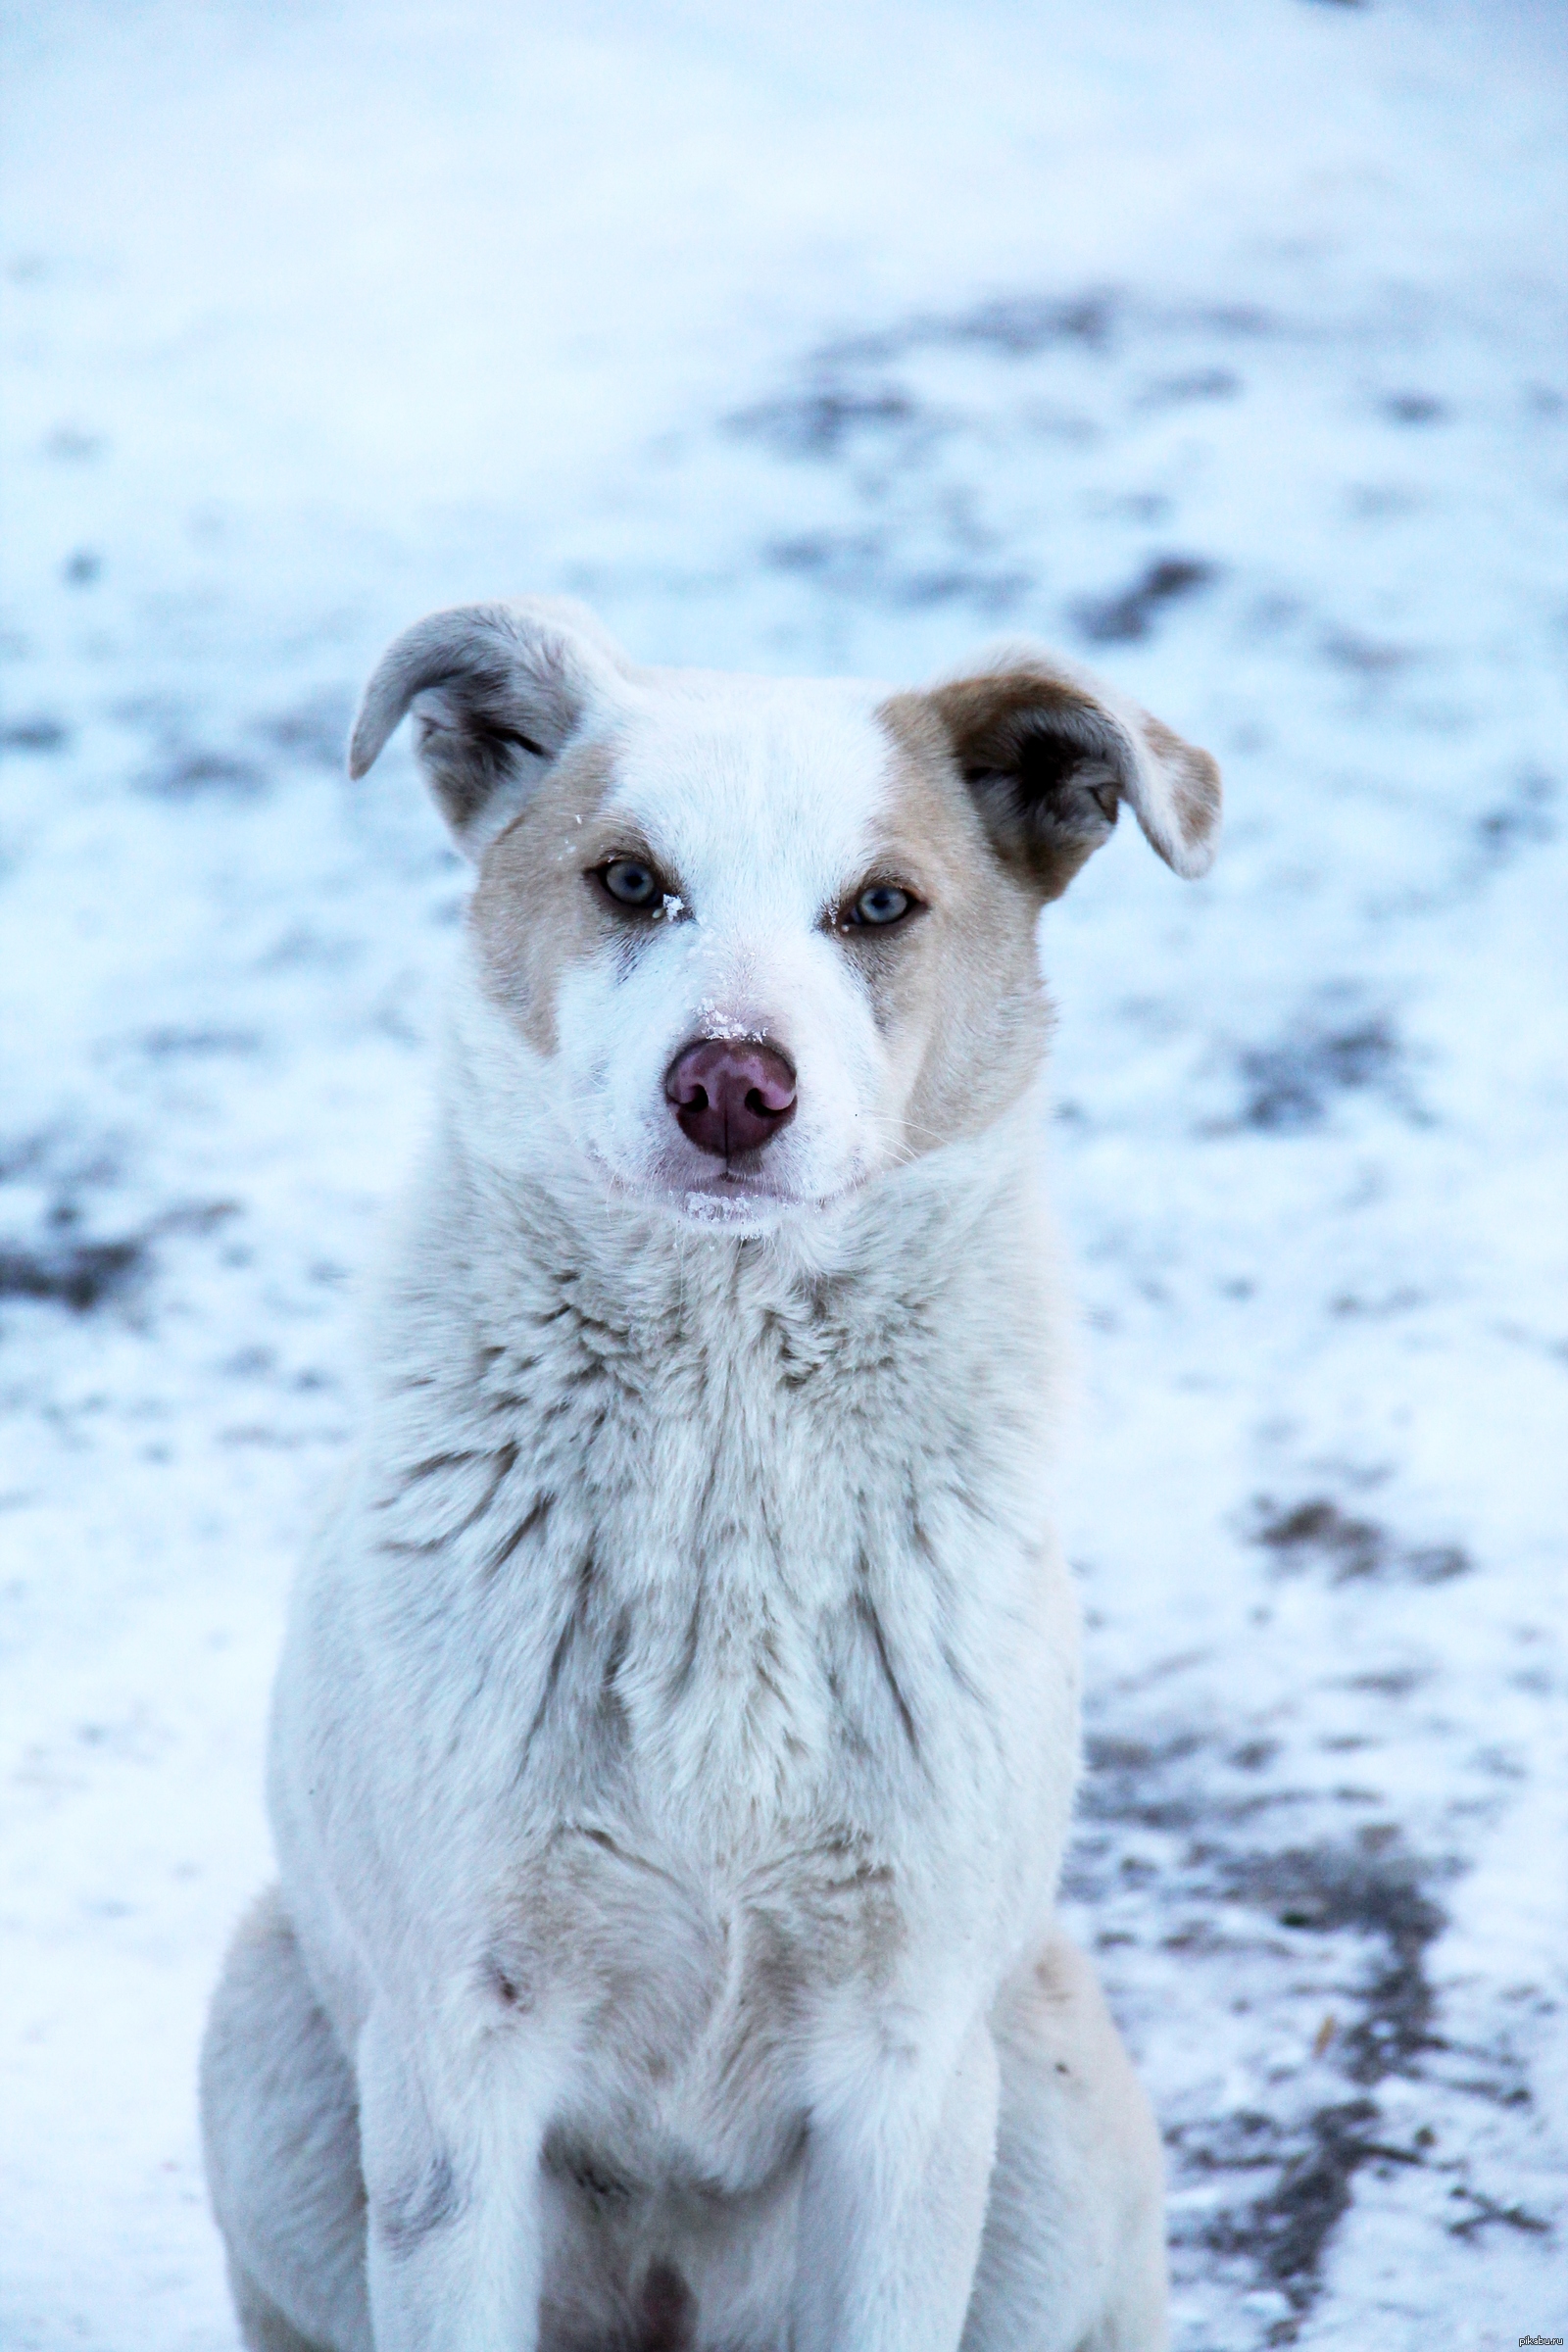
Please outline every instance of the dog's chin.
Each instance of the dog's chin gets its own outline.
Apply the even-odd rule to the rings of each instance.
[[[691,1230],[740,1239],[760,1238],[808,1223],[835,1208],[863,1186],[870,1172],[857,1170],[835,1185],[819,1190],[801,1190],[776,1180],[761,1166],[747,1168],[721,1167],[710,1159],[681,1161],[631,1172],[617,1167],[598,1152],[590,1152],[598,1173],[620,1200]]]
[[[756,1193],[723,1192],[714,1187],[658,1196],[656,1204],[664,1216],[688,1228],[740,1239],[760,1239],[810,1212],[813,1203],[801,1202],[784,1196]]]
[[[689,1229],[743,1239],[763,1237],[810,1225],[815,1219],[824,1216],[860,1188],[860,1179],[845,1182],[828,1191],[805,1193],[763,1183],[755,1178],[730,1179],[722,1175],[703,1181],[661,1185],[644,1196],[665,1216]]]

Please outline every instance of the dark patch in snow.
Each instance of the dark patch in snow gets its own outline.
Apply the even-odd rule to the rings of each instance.
[[[102,575],[103,564],[101,556],[92,550],[83,548],[75,551],[68,558],[62,567],[62,578],[69,586],[80,588],[94,585]]]
[[[164,1237],[208,1235],[240,1213],[233,1200],[176,1200],[135,1231],[104,1232],[102,1226],[119,1221],[102,1197],[122,1182],[122,1171],[106,1142],[86,1146],[60,1130],[18,1138],[0,1147],[0,1298],[63,1305],[78,1315],[90,1312],[122,1296],[152,1268],[154,1243]],[[9,1186],[21,1186],[21,1194],[5,1195]]]
[[[1335,1095],[1374,1091],[1409,1108],[1397,1079],[1402,1055],[1391,1023],[1384,1016],[1372,1016],[1342,1027],[1325,1028],[1306,1015],[1284,1044],[1244,1050],[1238,1059],[1248,1095],[1242,1112],[1242,1124],[1269,1133],[1292,1133],[1321,1124]]]
[[[1511,799],[1485,812],[1476,822],[1476,836],[1488,861],[1501,862],[1523,848],[1545,845],[1555,838],[1555,827],[1545,810],[1556,795],[1553,779],[1536,769],[1521,774]]]
[[[1440,421],[1447,415],[1446,405],[1434,396],[1418,392],[1404,392],[1388,397],[1383,403],[1384,412],[1393,421],[1406,425],[1421,425]]]
[[[774,568],[812,576],[837,592],[904,609],[961,602],[997,618],[1015,609],[1033,583],[1023,571],[994,571],[962,565],[915,570],[900,569],[884,562],[885,545],[880,535],[820,533],[774,543],[763,558]]]
[[[0,1146],[0,1187],[22,1186],[22,1196],[5,1200],[6,1231],[0,1235],[0,1298],[54,1302],[84,1314],[125,1289],[142,1267],[146,1238],[138,1235],[87,1238],[80,1196],[112,1185],[118,1173],[112,1156],[104,1147],[85,1152],[65,1134],[47,1132],[16,1138]]]
[[[864,587],[873,578],[883,544],[876,535],[823,532],[772,543],[764,552],[764,560],[772,568],[808,574],[852,590]]]
[[[836,523],[776,536],[761,558],[769,569],[793,573],[822,595],[898,611],[953,606],[995,623],[1020,613],[1038,626],[1047,551],[1058,534],[1027,491],[1021,514],[997,460],[999,446],[1022,457],[1040,438],[1098,443],[1130,409],[1145,415],[1238,397],[1241,376],[1203,347],[1216,334],[1257,336],[1273,323],[1251,305],[1152,305],[1103,286],[1075,291],[1001,294],[957,311],[923,313],[822,345],[805,358],[798,381],[725,418],[725,429],[765,445],[780,460],[835,468],[848,503]],[[1135,578],[1069,608],[1069,618],[1092,643],[1114,644],[1146,640],[1167,609],[1218,580],[1225,566],[1207,555],[1137,552]],[[1160,485],[1123,486],[1095,493],[1110,540],[1126,545],[1118,524],[1173,513],[1179,503]],[[1136,385],[1116,382],[1115,373],[1135,342],[1140,362]]]
[[[1329,1497],[1314,1497],[1285,1508],[1260,1499],[1252,1540],[1276,1554],[1283,1568],[1298,1569],[1316,1559],[1332,1566],[1334,1583],[1394,1573],[1406,1581],[1427,1585],[1445,1582],[1468,1572],[1474,1564],[1461,1545],[1451,1544],[1410,1547],[1396,1544],[1385,1527],[1372,1520],[1350,1516]]]
[[[861,392],[826,385],[793,396],[785,396],[731,416],[730,429],[764,440],[786,457],[838,458],[854,436],[907,428],[920,413],[911,397],[898,389]]]
[[[986,615],[1000,618],[1014,610],[1034,585],[1027,574],[1019,571],[991,572],[955,567],[911,573],[901,580],[893,593],[892,602],[910,608],[962,601]]]
[[[1430,2045],[1433,1994],[1423,1967],[1426,1949],[1445,1924],[1444,1914],[1422,1889],[1416,1871],[1396,1852],[1384,1858],[1327,1845],[1240,1858],[1225,1867],[1230,1891],[1253,1905],[1267,1905],[1281,1927],[1324,1934],[1346,1929],[1381,1943],[1384,1953],[1360,1998],[1364,2014],[1342,2039],[1351,2080],[1372,2086],[1389,2073],[1402,2071]]]
[[[168,1027],[149,1031],[141,1041],[145,1054],[154,1058],[189,1057],[206,1058],[253,1054],[261,1050],[263,1039],[255,1031],[209,1028],[190,1029]]]
[[[69,730],[62,722],[45,713],[9,722],[0,728],[0,748],[8,751],[38,754],[53,754],[65,749],[70,741]]]
[[[1471,2237],[1490,2225],[1497,2224],[1528,2234],[1550,2234],[1550,2224],[1517,2204],[1503,2207],[1482,2193],[1457,2184],[1449,2193],[1453,2199],[1466,2201],[1474,2209],[1462,2219],[1449,2225],[1449,2234],[1462,2239]]]
[[[102,437],[75,425],[63,424],[50,432],[43,443],[44,453],[52,459],[77,464],[102,455],[105,445]]]
[[[1412,1668],[1400,1668],[1378,1672],[1369,1672],[1348,1679],[1346,1688],[1391,1698],[1401,1698],[1409,1695],[1429,1679],[1426,1672]]]
[[[1413,649],[1367,638],[1352,630],[1339,629],[1329,633],[1322,641],[1323,654],[1333,663],[1370,680],[1386,679],[1409,666],[1420,658]]]
[[[1088,1772],[1081,1802],[1086,1817],[1125,1822],[1152,1829],[1190,1828],[1196,1816],[1191,1794],[1171,1789],[1165,1778],[1171,1766],[1194,1758],[1201,1743],[1197,1733],[1182,1731],[1159,1742],[1089,1733],[1084,1743]]]
[[[1183,375],[1161,379],[1150,385],[1138,398],[1137,406],[1151,408],[1217,400],[1227,400],[1238,396],[1243,388],[1240,378],[1231,370],[1222,368],[1206,368]]]
[[[267,780],[255,763],[230,754],[193,750],[175,757],[144,778],[144,789],[165,799],[188,800],[212,793],[237,798],[255,798],[266,790]]]
[[[1064,297],[1023,293],[991,298],[958,313],[923,314],[893,327],[836,341],[818,352],[816,365],[826,368],[886,362],[923,350],[977,347],[1013,360],[1034,357],[1055,346],[1076,346],[1102,356],[1108,350],[1123,299],[1110,289],[1099,288]]]
[[[1363,2098],[1322,2107],[1308,2118],[1304,2147],[1287,2160],[1274,2185],[1240,2216],[1223,2215],[1206,2231],[1207,2243],[1218,2253],[1247,2257],[1284,2295],[1292,2311],[1268,2331],[1270,2344],[1289,2345],[1297,2340],[1299,2324],[1319,2292],[1321,2258],[1334,2231],[1352,2200],[1354,2174],[1373,2157],[1419,2165],[1420,2155],[1394,2147],[1374,2136],[1379,2112],[1374,2101]],[[1261,2148],[1251,2161],[1269,2161]]]
[[[1536,2234],[1538,2218],[1500,2189],[1475,2186],[1448,2101],[1472,2095],[1508,2106],[1529,2100],[1522,2068],[1506,2046],[1467,2051],[1444,2034],[1427,1958],[1446,1920],[1432,1887],[1455,1863],[1412,1856],[1395,1820],[1371,1820],[1347,1837],[1341,1807],[1373,1792],[1310,1790],[1291,1776],[1292,1742],[1237,1735],[1237,1726],[1142,1725],[1136,1714],[1093,1732],[1080,1831],[1066,1875],[1068,1899],[1087,1904],[1113,2003],[1154,1964],[1179,1970],[1193,2015],[1211,2007],[1217,2032],[1244,2018],[1245,2078],[1216,2104],[1199,2081],[1184,2111],[1166,2112],[1176,2278],[1230,2277],[1233,2291],[1255,2297],[1259,2343],[1296,2344],[1325,2286],[1326,2257],[1363,2169],[1429,2183],[1412,2195],[1444,2230],[1467,2238],[1495,2226]],[[1341,1514],[1328,1523],[1347,1545],[1382,1550],[1384,1531]],[[1356,1678],[1354,1687],[1401,1697],[1418,1678],[1394,1671]],[[1378,2086],[1398,2077],[1422,2102],[1410,2116],[1408,2088],[1386,2107]],[[1281,1835],[1259,1845],[1263,1821],[1280,1821]],[[1357,1733],[1319,1745],[1367,1746]]]
[[[77,1313],[89,1312],[124,1289],[143,1263],[146,1246],[138,1239],[94,1244],[65,1239],[32,1249],[0,1247],[0,1297],[61,1302]]]
[[[1278,322],[1274,316],[1260,306],[1243,303],[1222,303],[1199,307],[1188,318],[1179,313],[1172,316],[1171,324],[1189,324],[1202,331],[1211,331],[1237,337],[1261,338],[1278,332]]]
[[[256,720],[255,731],[280,752],[305,763],[335,772],[345,767],[348,736],[354,708],[352,695],[344,689],[328,688],[304,699],[291,708]]]
[[[1010,357],[1030,357],[1056,343],[1077,343],[1100,355],[1108,351],[1117,318],[1120,298],[1106,288],[1063,299],[1015,296],[991,300],[949,319],[930,319],[911,335],[910,342],[982,345]]]
[[[1397,1285],[1377,1298],[1368,1298],[1353,1293],[1337,1293],[1329,1302],[1330,1312],[1338,1317],[1361,1316],[1379,1318],[1406,1313],[1426,1303],[1428,1294],[1411,1285]]]
[[[1073,608],[1072,616],[1081,633],[1095,643],[1130,642],[1148,637],[1156,612],[1166,605],[1189,596],[1211,583],[1217,575],[1217,566],[1201,559],[1171,556],[1152,561],[1135,583],[1109,599],[1084,601]]]

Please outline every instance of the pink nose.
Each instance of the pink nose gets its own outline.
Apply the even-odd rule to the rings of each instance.
[[[664,1091],[685,1136],[702,1151],[726,1160],[760,1149],[789,1121],[797,1106],[795,1074],[781,1054],[762,1044],[709,1040],[690,1045],[677,1055],[666,1074]]]

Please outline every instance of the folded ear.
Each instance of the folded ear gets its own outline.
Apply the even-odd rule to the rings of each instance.
[[[1211,864],[1222,803],[1216,762],[1080,667],[1028,643],[999,648],[981,672],[937,684],[927,695],[1000,856],[1025,869],[1048,900],[1055,898],[1113,828],[1121,800],[1129,802],[1149,842],[1179,875],[1196,878]]]
[[[350,737],[349,773],[356,781],[367,773],[411,706],[417,725],[416,756],[460,848],[473,859],[523,806],[548,768],[630,671],[626,660],[587,611],[568,600],[533,599],[448,609],[429,615],[407,630],[385,653],[367,688]]]

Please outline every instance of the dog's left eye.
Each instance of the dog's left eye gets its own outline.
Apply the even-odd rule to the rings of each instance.
[[[650,865],[641,859],[627,858],[613,860],[598,871],[606,892],[620,905],[639,909],[651,907],[662,900],[664,887],[660,877]]]
[[[913,902],[909,894],[893,884],[874,884],[863,890],[847,909],[843,920],[852,927],[887,927],[900,921],[910,911]]]

